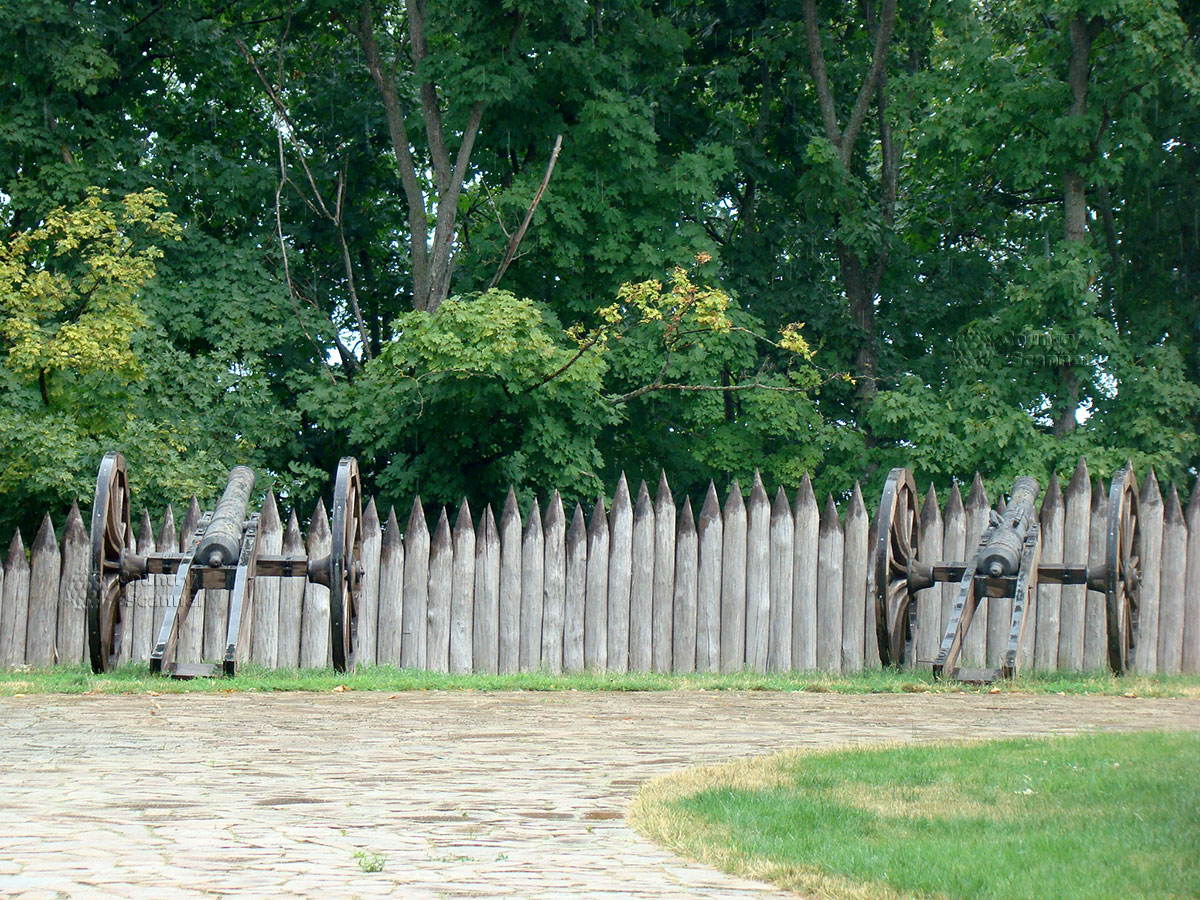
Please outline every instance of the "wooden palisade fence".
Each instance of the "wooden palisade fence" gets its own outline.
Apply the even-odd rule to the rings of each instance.
[[[869,511],[857,485],[842,513],[830,496],[820,505],[806,476],[792,498],[781,487],[772,501],[756,476],[747,502],[735,481],[723,506],[712,484],[697,517],[689,499],[677,508],[664,475],[652,500],[644,482],[632,498],[623,475],[608,508],[601,497],[589,513],[577,504],[569,516],[556,491],[543,511],[535,501],[523,520],[511,490],[498,521],[489,505],[477,522],[465,501],[452,520],[444,507],[430,529],[418,497],[402,530],[393,509],[382,524],[373,500],[365,510],[364,577],[358,620],[358,665],[387,664],[435,671],[505,673],[519,670],[701,672],[812,670],[850,672],[878,666],[873,591],[873,509]],[[86,661],[85,618],[89,543],[77,508],[72,508],[60,542],[47,515],[28,554],[18,531],[9,546],[0,584],[0,664],[9,667]],[[1141,492],[1144,566],[1135,672],[1200,672],[1200,490],[1194,490],[1185,513],[1174,486],[1164,496],[1152,471]],[[320,668],[330,663],[328,589],[301,579],[261,578],[252,605],[251,662],[268,668]],[[1107,666],[1104,597],[1078,585],[1038,587],[1034,656],[1035,669],[1100,670]],[[1042,562],[1103,561],[1108,493],[1081,461],[1065,491],[1052,479],[1041,502]],[[943,507],[930,486],[918,519],[924,560],[963,560],[986,526],[991,506],[977,474],[964,503],[956,483]],[[120,659],[144,662],[163,617],[171,577],[159,575],[128,586]],[[260,519],[264,553],[326,555],[331,535],[324,503],[318,503],[304,537],[294,509],[285,522],[269,494]],[[209,590],[196,599],[204,612],[189,616],[180,639],[180,662],[220,657],[229,592]],[[1008,622],[1007,601],[995,599],[975,615],[964,649],[964,666],[998,666]],[[956,585],[943,583],[919,593],[914,645],[919,666],[935,657]],[[147,514],[135,523],[137,552],[177,550],[201,514],[194,499],[177,529],[171,508],[156,532]]]

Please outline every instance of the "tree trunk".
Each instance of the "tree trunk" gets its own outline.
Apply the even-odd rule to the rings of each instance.
[[[1087,114],[1091,46],[1103,23],[1099,16],[1086,21],[1080,13],[1069,22],[1070,55],[1068,69],[1068,85],[1072,96],[1068,114],[1072,117],[1081,117]],[[1083,175],[1072,160],[1064,173],[1064,240],[1068,243],[1082,243],[1088,238],[1086,187]],[[1060,388],[1064,403],[1054,422],[1054,435],[1060,438],[1072,432],[1077,424],[1076,416],[1081,386],[1079,377],[1071,364],[1059,366]]]
[[[1068,74],[1068,84],[1071,95],[1069,114],[1072,118],[1086,115],[1089,83],[1090,53],[1095,38],[1103,22],[1097,17],[1085,21],[1081,13],[1069,22],[1070,52]],[[1087,209],[1084,176],[1071,164],[1064,174],[1064,197],[1065,241],[1070,242],[1083,242],[1087,237]]]
[[[857,138],[873,98],[878,108],[883,164],[879,203],[884,221],[890,225],[894,217],[898,174],[891,131],[886,116],[886,60],[895,22],[896,0],[882,0],[878,20],[871,4],[867,3],[866,20],[874,40],[872,59],[844,128],[840,124],[822,47],[815,0],[804,0],[805,33],[810,65],[826,137],[838,151],[843,166],[849,172]],[[887,261],[887,248],[881,247],[875,259],[864,261],[856,252],[838,240],[836,247],[848,310],[858,330],[855,360],[856,392],[865,410],[877,393],[878,352],[876,334],[875,298]]]

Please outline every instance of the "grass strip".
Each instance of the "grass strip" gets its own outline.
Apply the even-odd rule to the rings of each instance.
[[[566,676],[539,671],[499,675],[475,674],[455,675],[383,666],[361,668],[349,674],[330,670],[278,670],[243,666],[235,678],[221,677],[181,681],[150,674],[146,664],[129,664],[109,673],[95,675],[85,666],[36,669],[22,668],[0,672],[0,696],[28,694],[241,692],[252,691],[412,691],[447,690],[508,691],[668,691],[672,690],[825,692],[840,693],[957,693],[1002,692],[1153,697],[1200,697],[1200,676],[1151,677],[1130,675],[1119,679],[1105,673],[1086,674],[1036,673],[993,685],[965,685],[951,681],[935,681],[928,672],[893,670],[876,671],[840,676],[817,673],[756,674],[752,673],[672,675],[667,674],[590,672]]]
[[[859,900],[938,898],[965,900],[1188,898],[1200,896],[1200,734],[1152,732],[998,741],[962,745],[916,745],[857,751],[795,752],[687,770],[643,785],[631,808],[630,821],[637,830],[685,856],[808,895]]]

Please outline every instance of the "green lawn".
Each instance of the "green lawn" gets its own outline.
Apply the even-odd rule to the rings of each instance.
[[[0,696],[36,693],[103,693],[220,691],[442,690],[619,691],[710,690],[764,690],[856,693],[951,692],[986,692],[990,690],[1044,693],[1126,695],[1153,697],[1200,697],[1200,676],[1115,678],[1110,675],[1033,674],[991,686],[971,686],[949,681],[937,682],[926,672],[887,670],[835,677],[819,673],[692,675],[623,674],[592,672],[576,675],[552,675],[541,671],[506,675],[449,675],[384,666],[364,668],[346,675],[329,670],[272,670],[244,666],[237,677],[176,681],[149,673],[147,665],[132,664],[101,676],[94,675],[85,666],[0,671]]]
[[[678,852],[742,875],[760,878],[803,893],[832,898],[993,898],[997,900],[1078,900],[1200,897],[1200,735],[1189,733],[1140,733],[816,753],[796,752],[676,773],[642,787],[629,816],[635,828]]]

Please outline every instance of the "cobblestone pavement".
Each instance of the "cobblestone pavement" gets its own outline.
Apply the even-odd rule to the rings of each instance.
[[[753,693],[454,693],[216,694],[6,698],[0,707],[0,897],[318,897],[757,898],[782,896],[762,886],[682,862],[629,831],[622,816],[640,782],[682,766],[800,746],[1163,727],[1200,729],[1200,701],[1017,695],[857,695]],[[378,873],[364,871],[376,854],[386,858]]]

